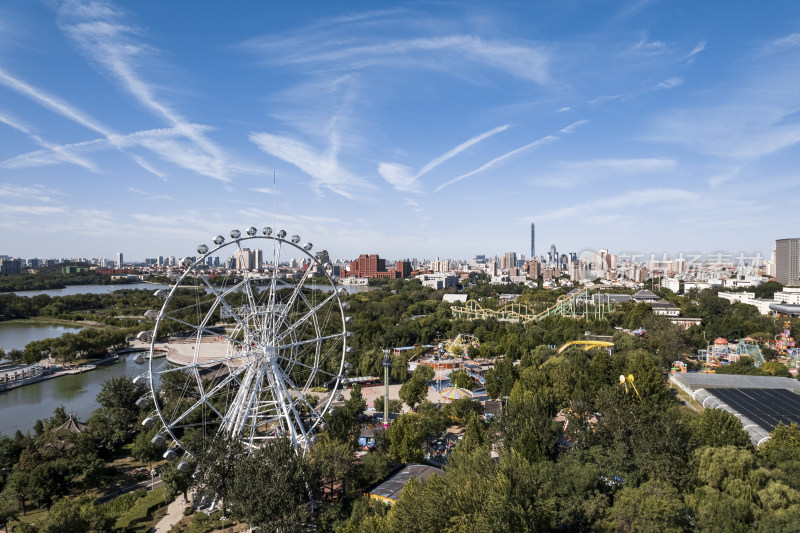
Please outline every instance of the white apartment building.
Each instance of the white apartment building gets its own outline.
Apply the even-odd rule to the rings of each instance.
[[[778,302],[786,304],[800,305],[800,288],[790,288],[788,287],[783,289],[783,291],[775,293],[773,298],[776,303]]]

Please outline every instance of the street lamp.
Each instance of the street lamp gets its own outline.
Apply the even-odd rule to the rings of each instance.
[[[384,349],[383,352],[384,379],[384,425],[388,425],[389,419],[389,370],[391,363],[390,356],[390,352],[388,349]]]

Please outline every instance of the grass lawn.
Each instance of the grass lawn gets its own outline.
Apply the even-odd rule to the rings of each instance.
[[[12,525],[21,522],[28,524],[33,522],[38,521],[46,517],[49,512],[45,509],[38,509],[36,510],[30,511],[24,516],[20,513],[17,522],[13,522],[9,527],[9,531],[14,531],[17,529]]]
[[[130,527],[137,532],[146,532],[157,523],[166,512],[166,507],[169,502],[165,501],[164,487],[160,487],[148,493],[145,497],[137,500],[134,506],[128,511],[120,516],[116,522],[115,529],[122,529],[126,527]]]

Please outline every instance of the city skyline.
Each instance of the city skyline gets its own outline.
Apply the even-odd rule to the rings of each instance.
[[[197,245],[238,227],[270,225],[298,234],[342,259],[368,252],[392,259],[411,257],[468,258],[479,253],[526,253],[534,221],[540,248],[578,251],[592,245],[613,250],[761,252],[767,259],[775,243],[795,221],[786,203],[800,188],[794,163],[800,140],[796,79],[800,73],[799,5],[776,1],[769,10],[744,1],[729,3],[723,13],[709,5],[650,2],[598,3],[388,4],[378,11],[366,2],[342,6],[316,2],[289,10],[258,4],[239,6],[146,3],[10,2],[0,6],[0,228],[4,233],[2,254],[24,257],[124,256],[139,260],[160,253],[190,256]]]

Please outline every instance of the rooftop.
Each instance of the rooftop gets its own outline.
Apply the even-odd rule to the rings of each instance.
[[[439,475],[443,473],[441,469],[430,466],[419,464],[410,464],[381,483],[368,492],[369,497],[383,501],[386,503],[394,503],[399,499],[406,484],[412,478],[417,481],[424,481],[432,475]]]

